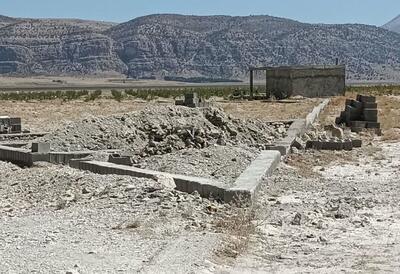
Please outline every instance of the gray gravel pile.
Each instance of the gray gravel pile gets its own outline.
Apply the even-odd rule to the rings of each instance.
[[[273,124],[255,120],[244,120],[236,119],[216,108],[194,109],[176,106],[160,106],[148,108],[143,111],[105,117],[92,117],[86,118],[81,121],[68,123],[63,130],[56,131],[38,140],[51,142],[53,150],[64,151],[118,149],[122,149],[142,156],[163,154],[186,148],[203,148],[213,144],[243,144],[260,147],[270,144],[275,140],[285,136],[287,128],[286,124],[278,123]]]
[[[222,146],[214,145],[201,150],[197,149],[189,149],[178,151],[169,154],[150,156],[152,157],[143,158],[139,163],[139,167],[171,173],[209,178],[227,184],[232,184],[257,156],[259,151],[254,148],[242,147]]]
[[[33,168],[27,169],[22,169],[10,163],[0,162],[0,169],[2,177],[0,188],[0,215],[4,214],[9,215],[19,214],[29,210],[41,211],[46,210],[62,210],[66,208],[83,206],[104,207],[118,205],[125,205],[134,207],[139,209],[144,207],[152,211],[172,209],[179,207],[183,211],[187,207],[199,209],[198,215],[206,214],[207,207],[225,207],[215,202],[202,198],[196,194],[192,195],[177,191],[163,184],[162,180],[156,179],[136,178],[128,176],[110,175],[102,175],[85,172],[62,166],[56,166],[43,163]]]

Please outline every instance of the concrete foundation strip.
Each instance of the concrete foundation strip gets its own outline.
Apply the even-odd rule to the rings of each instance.
[[[115,164],[106,162],[96,161],[73,160],[69,162],[71,167],[100,174],[110,174],[125,175],[142,178],[154,178],[158,176],[162,176],[171,177],[174,181],[176,185],[176,189],[183,192],[192,193],[196,191],[203,197],[210,197],[210,196],[224,200],[224,196],[225,190],[221,183],[215,181],[210,179],[202,178],[191,176],[173,174],[162,172],[144,169],[137,168],[129,166]]]
[[[262,151],[261,153],[250,165],[239,177],[235,182],[233,187],[228,189],[225,191],[224,200],[226,202],[236,202],[240,204],[251,204],[254,200],[257,193],[261,185],[264,176],[270,176],[279,164],[280,163],[281,155],[278,151]]]
[[[282,156],[286,155],[290,152],[290,148],[295,139],[304,133],[309,126],[316,121],[323,110],[328,104],[330,100],[326,98],[319,106],[315,107],[311,113],[307,115],[306,119],[302,119],[294,121],[289,128],[286,137],[278,142],[267,150],[262,152],[239,177],[235,182],[232,187],[226,188],[219,182],[209,179],[183,175],[172,174],[127,166],[114,164],[106,162],[81,160],[77,159],[87,156],[90,152],[71,152],[61,153],[53,152],[45,154],[36,154],[24,149],[0,146],[0,160],[7,161],[26,166],[31,167],[34,161],[46,161],[65,164],[69,163],[71,167],[96,173],[103,174],[113,174],[126,175],[137,177],[153,178],[159,176],[165,176],[172,177],[176,185],[176,189],[183,192],[192,193],[196,190],[202,197],[208,197],[212,196],[226,202],[238,202],[238,205],[251,204],[254,200],[265,176],[270,176],[279,164]]]

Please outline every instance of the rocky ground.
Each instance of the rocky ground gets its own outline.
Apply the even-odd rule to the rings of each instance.
[[[197,193],[189,194],[176,191],[161,178],[138,179],[126,176],[93,174],[61,166],[39,163],[28,170],[0,161],[0,272],[5,273],[210,273],[285,273],[312,272],[316,273],[357,272],[396,272],[400,269],[399,216],[400,139],[385,127],[383,137],[363,134],[364,147],[350,151],[298,151],[287,158],[270,178],[266,178],[253,208],[238,208],[200,197]],[[268,142],[285,134],[287,128],[283,123],[244,122],[224,113],[219,109],[194,110],[168,106],[161,106],[141,112],[89,118],[80,122],[69,122],[70,126],[52,133],[59,148],[79,146],[87,144],[108,148],[107,144],[130,147],[130,137],[138,138],[135,144],[146,148],[165,148],[169,137],[177,135],[176,144],[185,140],[176,128],[193,129],[186,131],[191,140],[201,137],[208,145],[203,146],[198,142],[174,149],[169,153],[152,153],[136,159],[136,165],[157,170],[208,177],[230,185],[257,155],[260,147],[253,145],[259,142]],[[155,141],[159,146],[149,145]]]
[[[0,191],[0,273],[95,273],[104,272],[113,273],[120,272],[125,273],[140,272],[151,273],[156,269],[163,272],[188,272],[185,270],[202,269],[207,256],[212,256],[213,249],[219,242],[221,229],[218,225],[220,219],[225,218],[231,209],[227,206],[193,195],[178,192],[168,188],[153,179],[138,179],[125,176],[99,175],[78,171],[70,168],[41,164],[31,169],[22,169],[16,166],[1,162],[0,167],[2,175]]]
[[[363,147],[349,152],[324,152],[310,151],[303,154],[292,155],[265,184],[255,208],[254,232],[249,235],[248,249],[229,266],[220,268],[219,272],[230,273],[299,273],[308,272],[319,273],[356,272],[368,273],[387,272],[397,272],[400,268],[400,229],[399,215],[400,209],[399,188],[398,179],[400,175],[400,142],[387,143],[374,140]]]
[[[139,163],[139,167],[154,170],[177,174],[181,174],[201,177],[213,179],[226,185],[233,184],[237,178],[250,164],[257,156],[260,150],[254,148],[250,148],[245,146],[236,147],[232,146],[224,146],[214,145],[201,150],[197,149],[188,149],[172,153],[144,158]]]

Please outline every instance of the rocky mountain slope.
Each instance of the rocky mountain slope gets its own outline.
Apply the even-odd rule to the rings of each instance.
[[[400,15],[396,17],[389,22],[381,27],[391,31],[395,32],[400,33]]]
[[[348,66],[349,78],[366,80],[395,79],[400,61],[400,35],[378,27],[357,24],[337,25],[306,24],[291,20],[266,16],[231,17],[225,16],[150,15],[117,25],[106,23],[79,20],[25,19],[0,18],[0,73],[35,74],[78,74],[115,73],[124,74],[136,78],[175,76],[237,79],[246,77],[249,66],[263,66],[313,64],[333,64],[337,57]]]

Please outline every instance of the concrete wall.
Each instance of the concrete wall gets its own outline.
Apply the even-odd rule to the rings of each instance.
[[[285,67],[269,68],[266,72],[266,82],[267,89],[278,98],[287,98],[285,97],[300,95],[306,97],[319,97],[340,95],[344,94],[345,84],[345,66],[334,66],[316,67],[305,66],[303,67]]]
[[[10,162],[17,165],[25,167],[30,167],[33,165],[33,161],[31,151],[18,148],[17,148],[2,146],[0,146],[0,161],[3,161]]]

